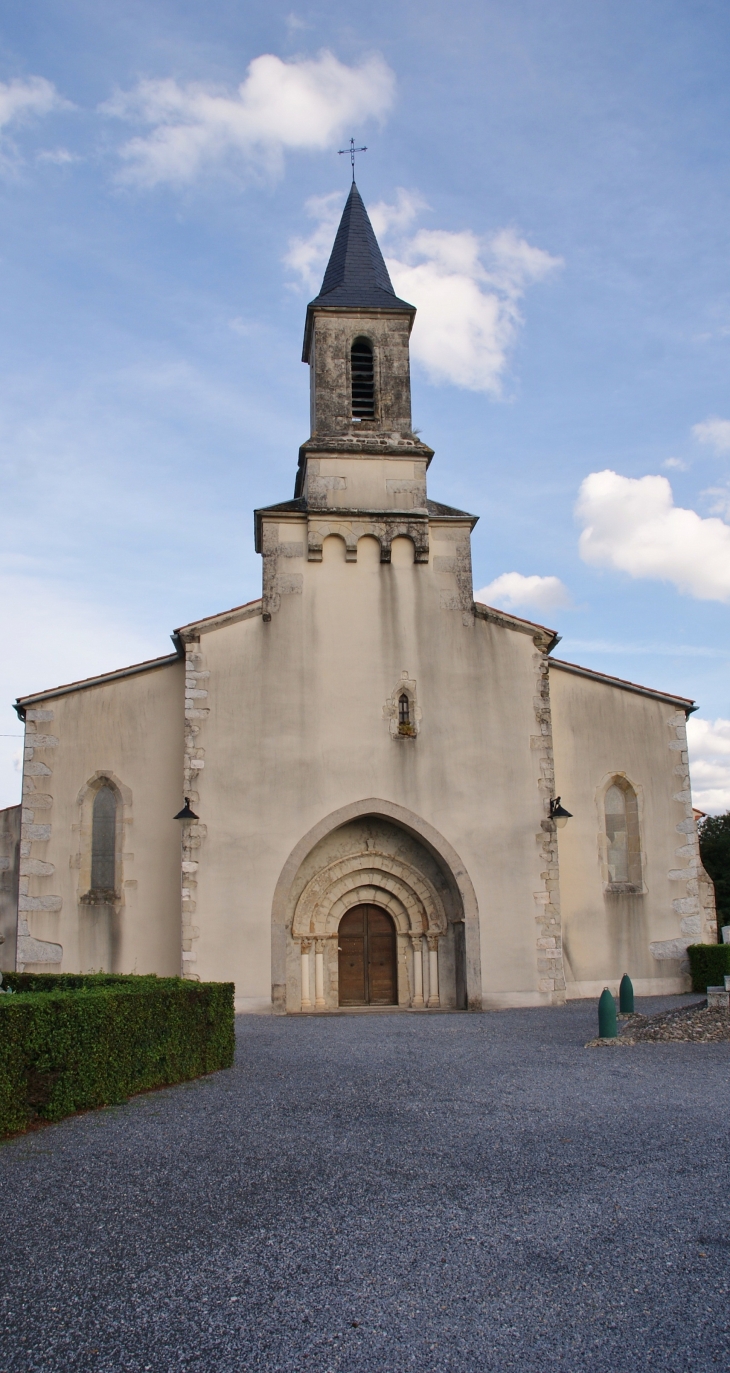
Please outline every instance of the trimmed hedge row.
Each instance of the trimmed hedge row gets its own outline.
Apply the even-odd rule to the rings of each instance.
[[[26,1129],[36,1118],[55,1122],[76,1111],[122,1102],[134,1093],[191,1079],[232,1065],[234,1048],[233,983],[198,983],[177,978],[15,974],[6,974],[3,980],[16,994],[0,996],[0,1136]]]
[[[696,944],[688,947],[687,952],[690,964],[693,991],[705,993],[708,986],[722,986],[725,975],[730,974],[730,945],[722,944],[713,945],[707,944]]]

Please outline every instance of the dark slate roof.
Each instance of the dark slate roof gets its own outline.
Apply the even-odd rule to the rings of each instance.
[[[314,306],[357,307],[370,307],[413,312],[415,308],[395,295],[384,260],[363,202],[354,181],[342,215],[319,295],[310,303],[309,310]]]
[[[454,507],[453,507],[427,499],[426,504],[426,508],[429,515],[433,517],[443,517],[467,519],[477,522],[478,517]]]
[[[307,513],[309,508],[306,500],[302,495],[293,499],[260,508],[254,512],[256,515],[266,513]],[[437,518],[444,518],[467,519],[476,521],[478,517],[454,507],[450,506],[427,499],[426,504],[427,513],[431,516]],[[384,517],[393,512],[383,510]],[[322,515],[322,511],[317,509],[316,514]]]

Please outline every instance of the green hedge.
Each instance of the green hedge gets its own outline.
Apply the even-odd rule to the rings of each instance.
[[[725,975],[730,974],[730,945],[722,944],[713,945],[707,944],[690,945],[687,951],[691,970],[693,991],[704,993],[708,986],[722,986]]]
[[[23,1130],[36,1119],[56,1121],[76,1111],[122,1102],[136,1092],[188,1080],[232,1065],[234,1048],[234,986],[230,983],[199,983],[176,978],[6,974],[3,985],[14,987],[14,995],[0,995],[0,1136]]]
[[[18,992],[41,992],[86,990],[122,986],[137,988],[150,982],[154,985],[159,985],[163,982],[176,983],[182,979],[160,979],[154,974],[147,975],[98,973],[94,974],[48,974],[3,972],[3,986]]]

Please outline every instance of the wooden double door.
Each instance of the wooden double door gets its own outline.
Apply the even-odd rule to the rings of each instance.
[[[339,1004],[343,1006],[397,1004],[396,935],[392,919],[385,911],[375,905],[361,904],[348,911],[340,923],[338,932]]]

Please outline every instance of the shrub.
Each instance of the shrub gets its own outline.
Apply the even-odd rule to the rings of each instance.
[[[691,970],[693,991],[705,993],[708,986],[722,986],[725,974],[730,974],[730,945],[694,944],[687,949]]]
[[[0,1135],[22,1130],[36,1119],[56,1121],[76,1111],[121,1102],[136,1092],[188,1080],[232,1065],[234,1045],[233,983],[198,983],[176,978],[9,974],[3,980],[16,994],[0,996]]]

